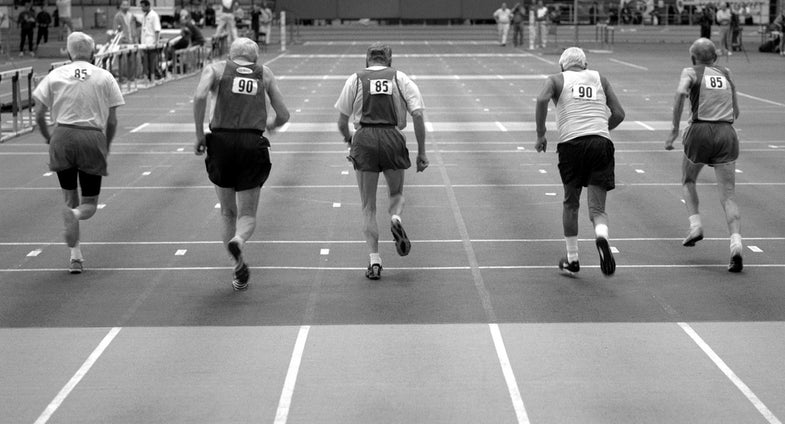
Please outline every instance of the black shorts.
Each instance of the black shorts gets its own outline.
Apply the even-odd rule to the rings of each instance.
[[[352,138],[350,157],[355,169],[359,171],[378,172],[390,170],[408,169],[411,165],[404,135],[396,127],[370,127],[359,128]]]
[[[723,122],[693,122],[686,129],[683,136],[684,152],[686,157],[694,163],[712,166],[722,164],[731,163],[737,160],[739,153],[739,144],[737,135],[731,123]]]
[[[206,167],[210,181],[221,188],[232,188],[237,191],[241,191],[263,186],[268,177],[271,169],[269,142],[264,136],[258,133],[244,132],[215,132],[206,134],[207,156],[205,160]]]
[[[615,150],[612,141],[602,136],[592,135],[577,138],[557,144],[557,149],[559,160],[558,166],[563,184],[586,188],[589,185],[599,186],[609,191],[615,188],[615,178],[614,169],[615,165],[614,154]]]

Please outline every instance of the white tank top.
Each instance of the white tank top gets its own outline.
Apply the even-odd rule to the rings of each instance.
[[[562,72],[564,84],[556,106],[556,119],[561,142],[568,141],[578,137],[590,135],[597,135],[609,138],[608,120],[610,116],[610,111],[606,104],[606,99],[599,73],[592,70]]]

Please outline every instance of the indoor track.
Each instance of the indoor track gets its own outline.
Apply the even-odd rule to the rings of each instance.
[[[589,66],[608,76],[626,111],[626,121],[615,131],[617,188],[608,195],[611,238],[618,267],[612,278],[602,276],[585,207],[581,211],[581,272],[573,278],[560,273],[556,265],[564,250],[561,228],[561,188],[556,161],[557,134],[550,125],[548,153],[534,152],[534,100],[547,74],[558,72],[557,58],[484,41],[393,42],[393,65],[414,77],[425,98],[430,166],[424,173],[407,172],[403,222],[413,244],[410,256],[397,257],[387,226],[385,188],[380,186],[379,216],[384,267],[380,282],[363,278],[368,256],[360,231],[359,195],[332,107],[347,76],[363,67],[366,43],[314,41],[290,49],[285,55],[269,52],[263,59],[277,76],[292,117],[289,124],[271,136],[273,171],[261,194],[257,231],[244,252],[252,273],[248,292],[232,291],[230,262],[221,243],[216,195],[206,176],[203,158],[193,155],[192,95],[198,79],[189,78],[130,95],[118,112],[119,124],[96,216],[81,223],[86,272],[80,275],[67,274],[68,252],[62,241],[61,196],[56,176],[47,171],[47,148],[38,132],[0,145],[0,422],[15,423],[780,423],[785,415],[785,260],[785,188],[781,59],[772,55],[732,56],[729,62],[739,91],[741,156],[737,164],[737,195],[741,210],[745,268],[741,274],[729,274],[727,231],[710,168],[702,172],[699,188],[706,239],[690,249],[680,245],[688,225],[680,184],[681,143],[671,152],[663,150],[680,69],[690,63],[685,46],[633,46],[588,54]],[[406,132],[413,158],[417,148],[410,122]]]

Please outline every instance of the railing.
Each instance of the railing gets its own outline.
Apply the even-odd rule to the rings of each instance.
[[[0,143],[10,138],[34,130],[35,124],[32,109],[33,102],[32,98],[33,84],[33,71],[32,67],[28,67],[9,71],[0,72]],[[11,111],[11,122],[7,123],[2,113]],[[26,92],[24,97],[22,89],[26,79]]]

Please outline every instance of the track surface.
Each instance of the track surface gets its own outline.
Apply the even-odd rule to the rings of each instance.
[[[701,174],[699,190],[707,239],[690,249],[679,244],[688,224],[679,186],[681,153],[663,151],[678,74],[690,62],[684,46],[617,47],[615,53],[589,53],[589,64],[610,78],[628,115],[625,124],[611,135],[616,145],[617,189],[609,194],[608,207],[618,270],[611,279],[601,276],[585,209],[581,216],[581,272],[574,278],[561,275],[555,266],[565,247],[561,238],[561,189],[556,163],[554,130],[547,154],[534,153],[534,100],[546,74],[558,71],[557,56],[532,54],[483,42],[409,42],[394,45],[394,66],[416,77],[427,105],[429,170],[407,173],[405,227],[414,244],[410,256],[398,258],[386,229],[384,186],[380,187],[379,219],[382,230],[383,279],[372,283],[362,276],[368,258],[359,230],[359,195],[336,128],[333,104],[346,77],[364,64],[364,43],[305,43],[280,56],[270,53],[263,58],[276,73],[293,119],[286,130],[272,136],[274,169],[261,195],[258,228],[245,253],[253,272],[249,291],[233,293],[228,258],[219,241],[219,211],[201,159],[192,154],[191,100],[195,77],[127,96],[101,196],[102,209],[81,227],[87,272],[76,277],[66,274],[68,254],[61,241],[60,194],[55,175],[48,174],[46,148],[36,133],[0,145],[0,341],[0,422],[19,423],[443,422],[536,423],[779,423],[785,416],[785,292],[783,272],[785,189],[781,60],[769,55],[732,56],[728,62],[736,77],[742,114],[737,126],[742,143],[737,192],[743,219],[745,271],[729,275],[727,233],[710,168]]]

